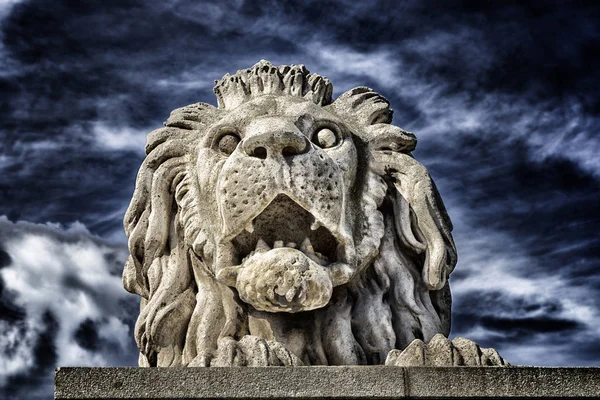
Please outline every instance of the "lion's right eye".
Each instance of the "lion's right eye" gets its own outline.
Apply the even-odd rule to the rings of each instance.
[[[218,150],[225,155],[229,155],[233,153],[241,140],[237,134],[233,133],[229,133],[224,135],[219,139],[218,146]]]
[[[335,132],[328,128],[322,128],[317,131],[313,137],[313,142],[320,147],[324,149],[330,148],[336,146],[338,143],[338,138]]]

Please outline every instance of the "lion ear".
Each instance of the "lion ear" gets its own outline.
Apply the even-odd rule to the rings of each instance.
[[[430,290],[439,290],[444,287],[447,277],[454,268],[457,260],[456,250],[451,233],[452,225],[436,187],[426,168],[415,160],[411,155],[387,150],[375,150],[371,150],[374,160],[374,169],[379,175],[386,176],[393,187],[392,199],[396,229],[400,241],[407,247],[418,254],[425,254],[422,272],[424,281]]]
[[[164,124],[167,127],[178,128],[188,130],[205,130],[214,120],[219,111],[216,107],[206,103],[199,102],[176,109],[172,111],[169,118]]]
[[[329,110],[358,127],[363,127],[381,123],[389,124],[391,122],[393,113],[388,100],[378,93],[367,87],[356,87],[340,95],[333,103],[326,107]]]

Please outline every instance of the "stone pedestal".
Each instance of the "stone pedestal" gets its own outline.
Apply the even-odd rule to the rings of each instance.
[[[600,368],[566,368],[520,367],[499,368],[487,367],[451,367],[447,368],[417,367],[410,368],[375,366],[314,367],[197,368],[57,368],[55,376],[55,399],[286,399],[291,398],[314,399],[367,399],[418,398],[463,398],[472,397],[499,398],[549,398],[579,397],[600,398]]]

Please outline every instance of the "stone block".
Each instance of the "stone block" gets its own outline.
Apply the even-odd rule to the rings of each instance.
[[[55,378],[55,399],[276,399],[375,399],[412,398],[559,398],[571,397],[600,398],[600,368],[565,368],[519,367],[498,368],[482,367],[414,367],[358,366],[324,367],[306,367],[154,368],[57,368]]]

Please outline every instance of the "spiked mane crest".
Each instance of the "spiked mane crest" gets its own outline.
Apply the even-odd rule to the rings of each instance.
[[[262,60],[250,68],[238,71],[233,75],[226,74],[223,78],[215,82],[214,91],[217,97],[219,108],[232,109],[256,97],[264,95],[289,95],[304,98],[322,106],[332,103],[332,95],[333,87],[328,79],[317,74],[312,74],[302,65],[285,65],[276,67],[266,60]]]

